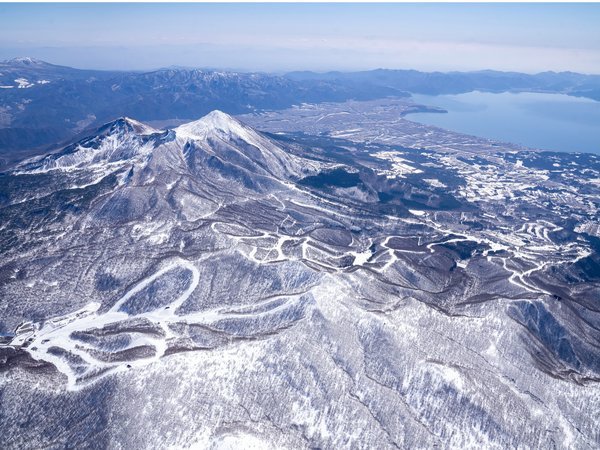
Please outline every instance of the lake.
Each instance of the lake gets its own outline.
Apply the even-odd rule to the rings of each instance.
[[[449,113],[418,113],[410,114],[407,119],[459,132],[545,150],[590,152],[600,154],[600,102],[588,99],[558,94],[534,93],[489,93],[476,91],[464,94],[436,96],[413,94],[412,99],[419,104],[441,107]]]

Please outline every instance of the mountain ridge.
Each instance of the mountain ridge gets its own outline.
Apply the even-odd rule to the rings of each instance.
[[[104,169],[107,173],[122,165],[145,166],[162,161],[167,164],[164,159],[172,160],[173,155],[179,155],[198,171],[197,164],[210,164],[214,169],[217,161],[221,171],[228,167],[234,168],[252,185],[250,173],[257,177],[274,177],[278,179],[300,178],[308,173],[310,164],[300,162],[299,158],[283,150],[269,138],[256,131],[229,115],[217,109],[198,119],[170,130],[157,130],[132,118],[122,117],[109,122],[101,126],[84,138],[65,147],[61,150],[41,157],[35,157],[24,161],[15,167],[15,173],[41,173],[52,171],[88,170],[93,167],[97,170]],[[161,170],[155,166],[154,171]]]

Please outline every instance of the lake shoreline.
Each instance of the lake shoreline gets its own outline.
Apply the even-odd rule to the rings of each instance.
[[[432,95],[413,94],[411,98],[416,106],[405,112],[403,118],[411,114],[410,120],[424,125],[433,126],[454,132],[502,142],[508,142],[543,151],[600,154],[600,102],[562,94],[512,92],[496,93],[473,91],[465,94],[443,95]]]

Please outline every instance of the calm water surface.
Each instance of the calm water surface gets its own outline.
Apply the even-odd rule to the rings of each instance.
[[[530,147],[548,150],[590,152],[600,154],[600,102],[558,94],[524,93],[487,93],[475,91],[467,94],[433,96],[416,94],[412,96],[416,103],[444,108],[449,113],[420,113],[410,114],[407,119],[459,132],[506,142],[512,142]]]

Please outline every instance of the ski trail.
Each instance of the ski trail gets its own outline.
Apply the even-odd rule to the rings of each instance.
[[[199,284],[200,278],[199,270],[190,262],[182,259],[177,259],[152,275],[142,280],[125,294],[107,312],[99,312],[100,303],[91,303],[79,310],[67,315],[49,320],[40,328],[34,327],[34,331],[26,340],[27,345],[22,347],[35,359],[50,362],[61,372],[67,376],[67,389],[78,390],[84,384],[79,381],[100,372],[103,376],[132,367],[146,365],[163,357],[167,348],[167,341],[173,334],[168,325],[186,318],[175,314],[176,310],[187,300]],[[101,330],[108,325],[114,325],[131,319],[145,319],[161,329],[163,335],[135,332],[135,335],[125,347],[119,349],[120,352],[143,347],[153,348],[153,355],[122,362],[103,361],[93,354],[94,351],[104,351],[73,337],[73,333],[84,333],[93,330]],[[170,304],[137,314],[131,314],[120,310],[124,303],[162,276],[179,267],[191,272],[191,279],[186,289]]]

